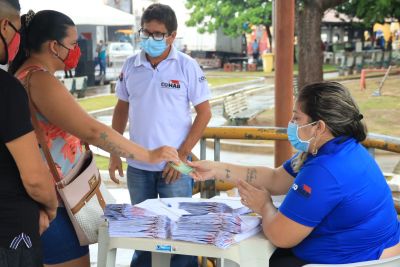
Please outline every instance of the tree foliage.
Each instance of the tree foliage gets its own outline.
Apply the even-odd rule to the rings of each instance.
[[[351,17],[356,17],[363,20],[364,24],[370,25],[376,22],[383,22],[387,18],[391,18],[400,19],[400,0],[351,0],[345,2],[345,3],[336,7],[336,10],[341,13],[347,14]]]
[[[187,0],[186,6],[191,12],[191,18],[186,22],[187,26],[197,26],[199,33],[209,32],[211,33],[220,28],[222,28],[225,34],[232,36],[237,36],[245,32],[251,32],[251,25],[271,25],[272,2],[268,0]]]

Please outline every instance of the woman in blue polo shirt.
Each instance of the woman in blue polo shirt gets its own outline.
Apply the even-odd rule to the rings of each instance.
[[[243,204],[251,208],[263,217],[262,225],[265,236],[278,248],[270,259],[270,266],[301,266],[308,263],[328,263],[332,264],[349,263],[387,258],[400,254],[400,247],[399,243],[400,229],[390,190],[379,167],[360,142],[366,138],[366,128],[362,122],[363,117],[348,90],[339,83],[331,82],[324,82],[307,85],[300,91],[295,103],[292,118],[288,126],[288,135],[290,143],[300,152],[277,169],[262,167],[250,167],[207,161],[194,162],[195,172],[191,175],[196,179],[201,180],[213,178],[237,182]],[[288,194],[278,210],[273,206],[270,195]]]

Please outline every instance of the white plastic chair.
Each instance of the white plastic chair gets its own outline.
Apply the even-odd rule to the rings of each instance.
[[[309,264],[302,266],[305,267],[359,267],[366,266],[370,267],[374,266],[381,267],[399,267],[400,265],[400,255],[394,257],[385,259],[377,260],[362,262],[346,264]]]

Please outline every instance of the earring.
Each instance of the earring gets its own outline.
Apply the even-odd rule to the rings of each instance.
[[[318,152],[317,143],[317,138],[315,138],[315,141],[313,147],[312,152],[311,152],[313,156],[316,156]]]

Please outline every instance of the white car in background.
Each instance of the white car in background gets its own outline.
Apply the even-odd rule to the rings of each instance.
[[[96,78],[96,82],[102,84],[105,82],[115,80],[119,77],[123,65],[127,58],[134,55],[135,51],[131,43],[123,42],[111,42],[107,44],[106,54],[107,58],[106,73],[105,77],[99,75],[100,68],[97,65],[95,70]]]
[[[107,45],[107,50],[108,66],[111,67],[116,64],[123,64],[127,58],[133,55],[135,51],[132,45],[132,44],[124,42],[112,42]]]

